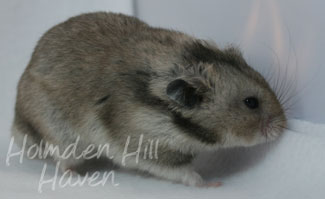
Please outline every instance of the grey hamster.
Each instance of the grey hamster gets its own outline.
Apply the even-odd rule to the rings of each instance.
[[[14,122],[12,128],[12,132],[17,144],[21,145],[24,135],[28,135],[28,145],[49,143],[63,151],[78,139],[77,153],[81,154],[89,145],[95,146],[93,153],[99,152],[97,146],[109,144],[110,159],[116,164],[126,168],[146,172],[154,176],[188,185],[200,185],[204,183],[199,174],[195,172],[191,164],[192,159],[200,152],[224,147],[249,146],[272,140],[281,134],[286,123],[286,118],[282,107],[275,94],[263,77],[246,63],[239,51],[233,47],[221,49],[210,43],[176,31],[152,27],[133,17],[120,14],[97,12],[77,16],[55,26],[45,33],[39,41],[33,53],[30,61],[19,82]],[[60,166],[63,170],[76,168],[84,163],[84,159],[74,157],[64,158],[53,152],[53,160],[61,162]],[[148,154],[149,149],[155,148],[154,153]],[[139,139],[143,144],[141,149]]]

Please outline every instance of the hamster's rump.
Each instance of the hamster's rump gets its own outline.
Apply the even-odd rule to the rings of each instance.
[[[221,49],[207,42],[176,31],[152,27],[135,18],[121,14],[99,12],[79,15],[53,27],[39,40],[31,59],[19,82],[14,123],[12,129],[12,133],[17,143],[21,145],[23,135],[28,135],[28,146],[44,141],[64,149],[78,139],[77,153],[81,154],[91,144],[97,146],[109,143],[113,162],[128,168],[141,170],[166,179],[190,185],[202,184],[202,178],[189,166],[195,154],[203,150],[212,150],[222,147],[253,145],[274,139],[281,133],[286,121],[282,107],[275,94],[262,76],[248,65],[237,49],[232,47]],[[125,143],[128,143],[128,151],[137,151],[140,139],[144,144],[144,148],[154,141],[158,144],[156,158],[142,158],[136,162],[136,156],[125,157]],[[65,159],[54,154],[53,159],[62,162],[61,168],[70,169],[82,164],[83,160],[71,158]],[[146,157],[146,150],[139,150],[140,157]]]

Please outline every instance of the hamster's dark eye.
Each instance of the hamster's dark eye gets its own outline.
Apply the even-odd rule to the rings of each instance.
[[[244,102],[247,107],[251,109],[255,109],[258,108],[259,104],[258,99],[254,97],[247,97],[245,100],[244,98]]]

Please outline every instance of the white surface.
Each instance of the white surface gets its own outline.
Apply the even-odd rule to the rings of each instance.
[[[21,165],[17,156],[10,159],[10,166],[4,165],[8,146],[7,140],[1,140],[2,149],[0,155],[1,159],[0,170],[0,188],[1,198],[20,198],[24,199],[31,198],[66,198],[70,197],[79,198],[182,198],[220,198],[263,199],[286,198],[304,199],[308,198],[321,199],[325,197],[325,125],[318,125],[300,121],[291,121],[291,128],[297,131],[286,131],[284,135],[278,142],[267,145],[258,146],[253,148],[240,148],[202,155],[197,163],[199,171],[210,181],[222,181],[223,185],[217,188],[194,188],[159,180],[152,178],[146,178],[136,175],[115,171],[115,182],[120,184],[115,187],[109,182],[104,186],[93,187],[89,186],[60,188],[57,180],[55,191],[51,190],[51,184],[44,184],[42,194],[38,193],[39,181],[44,162],[36,160],[28,160],[24,159]],[[45,180],[52,179],[55,169],[54,165],[49,165],[46,171]],[[19,149],[14,149],[15,153]]]
[[[325,0],[210,0],[201,1],[197,0],[137,0],[137,15],[142,19],[152,25],[180,30],[204,39],[211,39],[222,46],[229,43],[233,43],[240,46],[249,63],[254,67],[266,73],[273,67],[281,68],[283,78],[288,82],[296,81],[298,94],[294,94],[292,103],[297,102],[292,109],[292,115],[297,118],[320,123],[325,123],[325,92],[321,92],[325,84],[325,58],[324,54],[325,50],[325,15],[324,11],[325,5]],[[289,70],[290,75],[284,75],[286,68]]]

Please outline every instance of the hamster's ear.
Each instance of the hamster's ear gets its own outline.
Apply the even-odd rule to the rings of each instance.
[[[182,79],[177,79],[170,82],[167,86],[166,91],[167,95],[170,99],[178,104],[187,108],[192,108],[196,105],[200,104],[202,100],[203,96],[198,92],[198,88],[197,88],[186,81]]]

